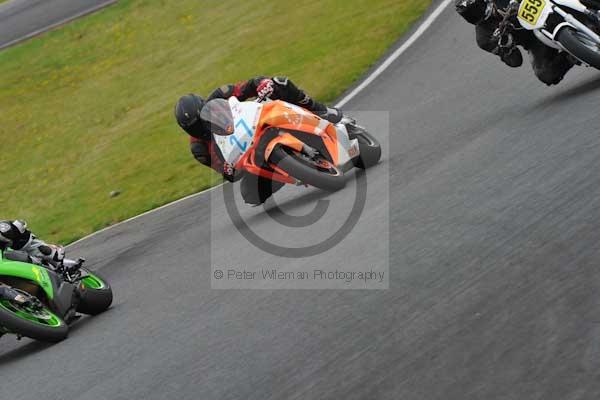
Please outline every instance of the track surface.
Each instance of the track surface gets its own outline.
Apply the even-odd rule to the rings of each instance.
[[[67,341],[54,346],[3,338],[0,353],[0,398],[23,399],[481,399],[600,399],[600,276],[597,263],[600,256],[600,147],[598,138],[600,74],[594,70],[575,69],[559,87],[547,88],[535,80],[529,67],[512,71],[475,47],[473,30],[448,9],[431,29],[379,79],[345,108],[355,110],[391,110],[390,156],[368,174],[370,198],[390,187],[390,289],[386,291],[324,291],[210,290],[210,240],[233,249],[217,261],[223,265],[249,262],[281,263],[268,255],[257,261],[252,249],[231,225],[218,201],[208,207],[209,194],[193,198],[103,233],[74,246],[71,253],[85,256],[112,281],[116,295],[113,310],[78,324]],[[352,235],[329,255],[329,262],[350,264],[385,258],[378,248],[387,206],[382,198],[370,206]],[[297,214],[304,210],[303,202],[320,197],[310,190],[289,189],[277,197]],[[277,229],[277,225],[258,208],[241,210],[254,229]],[[350,190],[327,196],[342,206],[352,202]],[[313,259],[288,261],[292,267],[313,263]]]
[[[76,16],[93,11],[104,5],[109,4],[114,2],[114,0],[12,0],[8,2],[0,4],[0,49],[34,34],[41,33],[56,24],[59,24]]]

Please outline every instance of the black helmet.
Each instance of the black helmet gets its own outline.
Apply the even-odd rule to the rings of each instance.
[[[206,135],[203,129],[202,122],[200,118],[200,114],[205,102],[201,97],[194,94],[188,94],[180,98],[175,107],[175,115],[177,122],[182,129],[190,135],[194,137],[199,138]]]
[[[466,21],[472,24],[478,24],[484,20],[489,17],[492,11],[491,2],[488,0],[457,0],[455,4],[456,10]]]

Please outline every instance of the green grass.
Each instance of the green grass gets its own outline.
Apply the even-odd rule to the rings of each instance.
[[[0,136],[2,151],[0,194],[1,218],[24,218],[39,235],[53,241],[67,243],[86,234],[212,185],[220,179],[190,156],[186,134],[179,132],[172,114],[175,101],[181,95],[192,91],[206,95],[216,87],[257,75],[287,75],[316,98],[331,102],[365,72],[430,4],[430,0],[308,0],[297,6],[285,6],[279,1],[122,0],[116,5],[23,44],[0,52]],[[120,190],[122,195],[111,198],[109,192]]]

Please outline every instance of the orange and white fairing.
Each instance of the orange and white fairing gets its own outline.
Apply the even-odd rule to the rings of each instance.
[[[268,164],[269,158],[274,148],[279,145],[301,152],[305,144],[298,136],[298,132],[316,136],[326,150],[335,168],[342,168],[351,163],[351,159],[359,155],[358,141],[348,139],[348,134],[343,124],[335,125],[298,106],[282,101],[274,101],[266,103],[248,102],[240,102],[236,97],[231,97],[228,101],[233,118],[233,125],[231,134],[225,135],[214,135],[215,142],[221,151],[226,163],[236,169],[242,169],[254,174],[285,183],[297,183],[295,179],[273,164]],[[264,141],[269,139],[263,136],[266,130],[273,127],[278,129],[278,135],[272,138],[265,147]],[[257,159],[257,148],[260,142],[264,150],[259,152],[263,160]]]

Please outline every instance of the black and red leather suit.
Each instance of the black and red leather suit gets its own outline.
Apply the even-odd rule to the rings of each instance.
[[[243,101],[258,97],[260,92],[267,82],[270,90],[268,97],[273,100],[282,100],[302,107],[314,113],[335,123],[340,121],[342,117],[341,112],[316,101],[309,96],[286,77],[275,77],[271,78],[260,76],[234,84],[225,85],[213,91],[206,100],[207,102],[213,99],[220,98],[227,99],[234,96]],[[223,161],[217,148],[212,138],[211,131],[201,135],[190,136],[190,150],[197,161],[212,168],[219,173],[223,173]],[[283,184],[249,174],[243,178],[241,185],[241,194],[247,204],[261,204],[276,191],[281,188]]]

